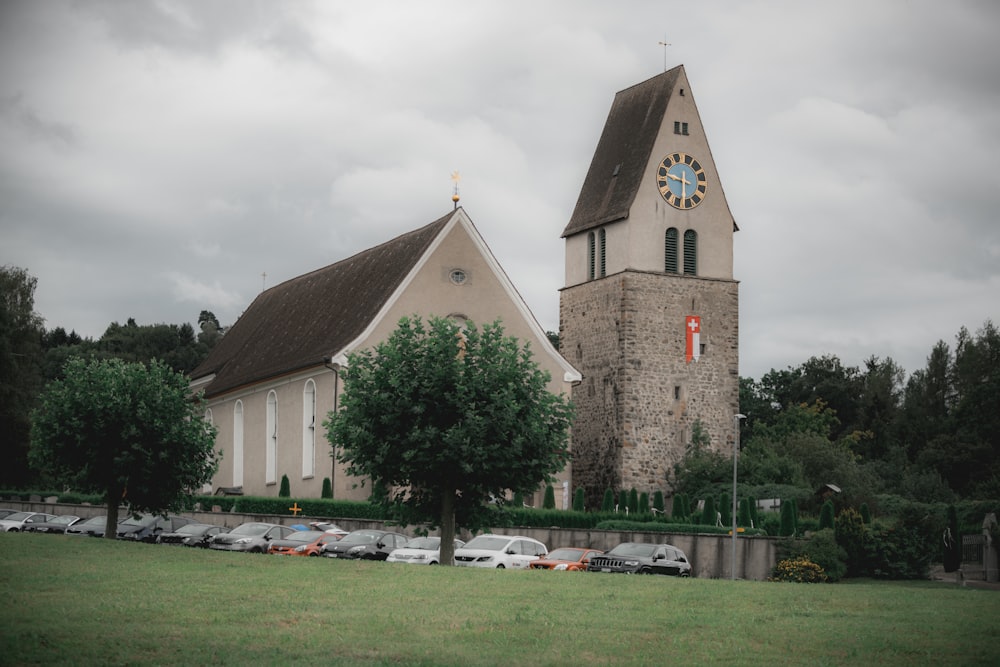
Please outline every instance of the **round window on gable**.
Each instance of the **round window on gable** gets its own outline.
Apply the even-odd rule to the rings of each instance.
[[[465,284],[468,278],[466,272],[460,269],[453,269],[450,273],[450,279],[453,284],[457,285],[461,285]]]

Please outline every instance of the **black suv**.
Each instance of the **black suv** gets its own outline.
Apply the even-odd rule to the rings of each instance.
[[[659,574],[686,577],[690,576],[692,567],[682,550],[668,544],[651,544],[627,542],[620,544],[607,553],[593,556],[587,568],[588,572],[610,572],[644,574]]]
[[[321,555],[332,558],[379,560],[384,561],[393,549],[404,547],[409,540],[405,535],[379,530],[362,529],[349,533],[338,541],[325,544],[321,550]]]

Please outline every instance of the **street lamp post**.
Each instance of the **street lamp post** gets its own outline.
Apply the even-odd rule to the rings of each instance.
[[[734,415],[734,436],[733,459],[732,509],[732,552],[731,575],[732,580],[736,580],[736,569],[737,529],[737,464],[739,445],[739,434],[740,420],[747,418],[741,413]]]

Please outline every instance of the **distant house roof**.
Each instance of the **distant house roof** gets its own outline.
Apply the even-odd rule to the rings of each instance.
[[[680,65],[652,78],[617,93],[615,98],[571,218],[562,235],[566,237],[627,217],[642,179],[663,120],[672,90],[684,67]]]
[[[342,350],[364,332],[375,315],[390,298],[454,215],[450,213],[434,222],[336,263],[284,282],[261,293],[219,341],[204,361],[191,374],[192,381],[209,396],[217,395],[264,379],[320,365],[333,353]]]

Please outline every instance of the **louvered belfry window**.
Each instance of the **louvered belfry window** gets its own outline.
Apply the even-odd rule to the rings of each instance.
[[[678,273],[678,230],[672,227],[666,230],[665,237],[665,272],[674,274]]]
[[[595,235],[593,231],[588,234],[588,279],[592,281],[595,277]]]
[[[697,233],[693,230],[686,230],[684,234],[684,255],[683,262],[685,275],[697,275]]]
[[[599,243],[599,252],[600,276],[602,277],[606,276],[606,233],[604,229],[598,231]]]

